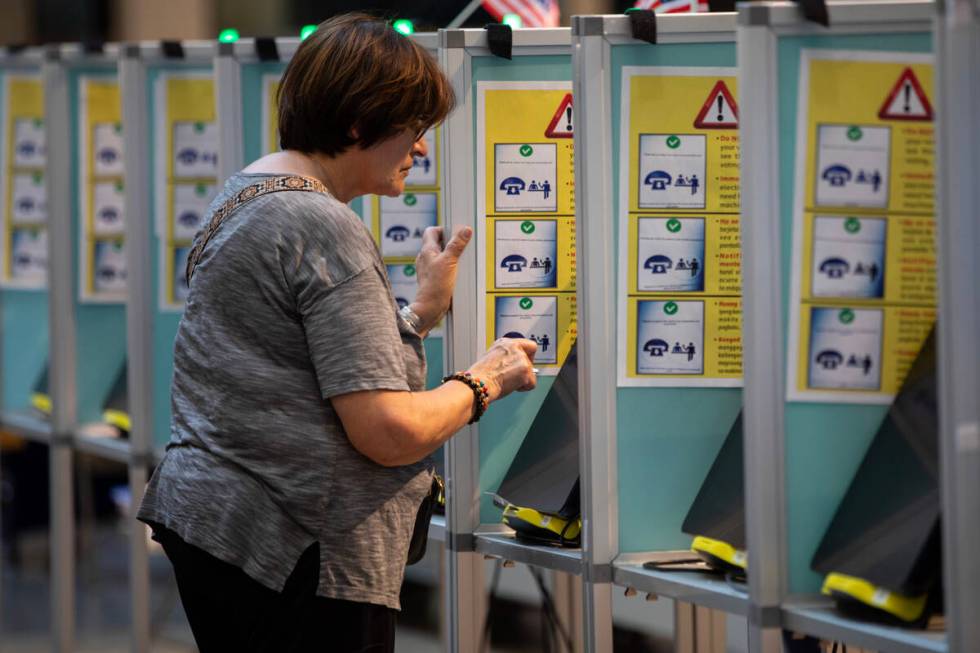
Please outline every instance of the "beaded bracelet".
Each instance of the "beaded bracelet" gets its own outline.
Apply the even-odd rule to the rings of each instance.
[[[470,372],[457,372],[442,379],[443,383],[453,380],[459,381],[470,387],[474,393],[474,415],[468,423],[472,424],[478,421],[486,411],[489,405],[488,390],[485,383],[478,378],[473,376]]]

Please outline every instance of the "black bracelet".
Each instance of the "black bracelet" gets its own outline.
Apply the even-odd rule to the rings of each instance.
[[[472,423],[478,422],[489,406],[488,390],[485,383],[481,380],[468,372],[458,372],[442,378],[443,383],[453,380],[459,381],[470,387],[474,394],[474,409],[473,416],[468,423]]]

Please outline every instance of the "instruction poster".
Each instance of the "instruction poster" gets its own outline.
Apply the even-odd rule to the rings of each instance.
[[[30,289],[44,289],[47,278],[47,191],[45,179],[46,147],[43,114],[43,85],[39,74],[5,74],[3,78],[3,105],[0,109],[0,150],[2,154],[0,177],[3,187],[1,191],[3,224],[2,271],[0,282],[3,286]]]
[[[262,104],[261,123],[263,127],[261,148],[263,155],[279,151],[278,114],[277,96],[281,78],[281,74],[267,74],[262,76]]]
[[[737,83],[734,68],[676,67],[624,67],[620,162],[618,385],[642,387],[736,387],[742,384],[739,158]]]
[[[936,250],[934,184],[933,70],[929,54],[804,51],[801,60],[797,133],[796,194],[794,214],[787,389],[788,400],[816,402],[887,403],[894,397],[936,317]]]
[[[420,250],[425,229],[442,224],[441,211],[441,196],[438,173],[438,141],[442,131],[434,127],[425,132],[426,155],[413,157],[413,166],[405,180],[405,191],[397,197],[369,196],[363,203],[363,218],[373,235],[387,268],[391,287],[399,306],[410,304],[414,299],[417,289],[415,259]],[[437,337],[443,335],[441,323],[428,334]]]
[[[77,132],[81,159],[78,171],[79,202],[82,228],[79,240],[80,292],[82,301],[125,302],[126,264],[124,245],[124,173],[120,91],[116,76],[84,76],[79,79],[79,107]]]
[[[533,339],[539,346],[534,363],[542,375],[556,375],[576,338],[576,291],[573,109],[570,82],[480,82],[478,86],[477,131],[477,237],[480,292],[486,300],[479,304],[480,339],[488,346],[501,336]]]
[[[185,268],[187,257],[195,234],[203,226],[208,207],[217,192],[218,158],[218,144],[213,81],[208,72],[162,73],[157,80],[155,90],[156,121],[155,128],[157,217],[156,227],[160,249],[160,302],[162,310],[179,310],[186,299],[188,290]]]

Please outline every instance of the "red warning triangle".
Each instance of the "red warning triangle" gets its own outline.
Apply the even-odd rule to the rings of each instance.
[[[567,93],[560,103],[545,132],[545,137],[550,138],[573,138],[573,110],[572,93]]]
[[[694,122],[694,127],[700,129],[733,129],[738,127],[738,108],[735,100],[724,81],[719,80],[712,89],[696,118]]]
[[[905,68],[892,90],[879,110],[878,117],[884,120],[924,121],[933,121],[933,109],[921,84],[911,68]]]

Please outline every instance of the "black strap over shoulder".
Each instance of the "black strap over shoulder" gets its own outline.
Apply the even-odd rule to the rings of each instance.
[[[630,20],[631,32],[634,39],[641,40],[653,44],[657,44],[657,21],[656,14],[653,10],[630,9],[626,13]]]
[[[490,52],[494,55],[508,60],[512,60],[512,50],[513,36],[511,27],[508,25],[495,23],[485,25],[487,33],[488,45]]]

